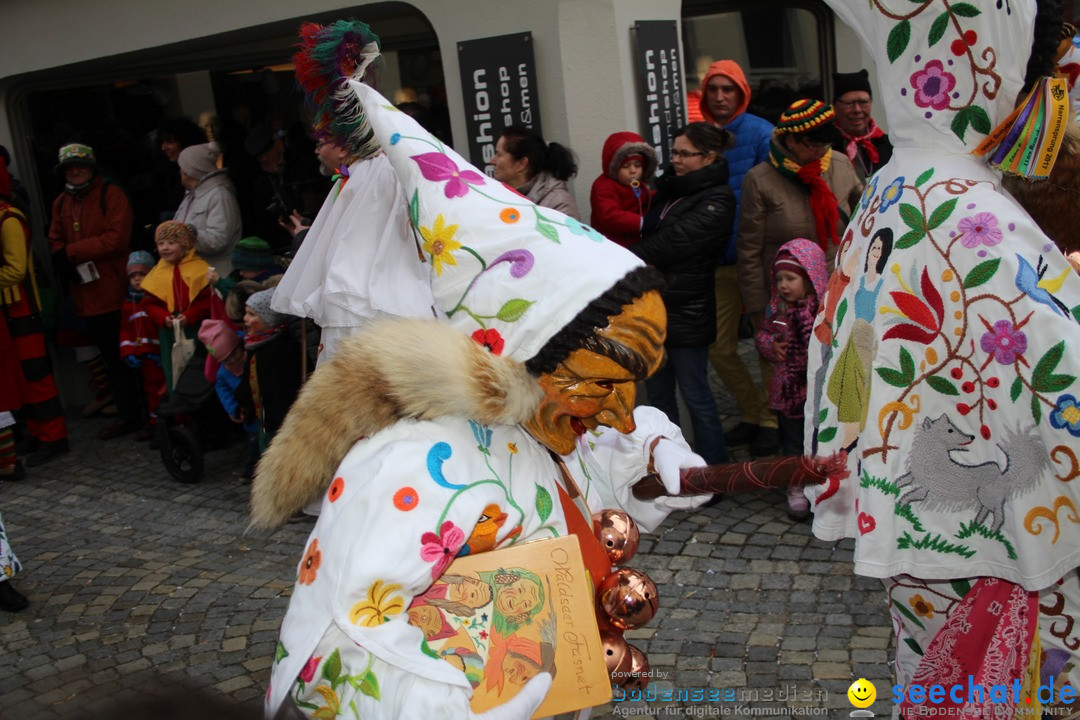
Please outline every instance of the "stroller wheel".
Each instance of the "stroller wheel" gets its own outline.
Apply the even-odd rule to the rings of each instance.
[[[190,430],[180,425],[173,425],[164,429],[164,435],[160,450],[162,460],[169,474],[178,481],[185,483],[195,483],[201,478],[204,468],[204,459],[201,444],[195,434]]]

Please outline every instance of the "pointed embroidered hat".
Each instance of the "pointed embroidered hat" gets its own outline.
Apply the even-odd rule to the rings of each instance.
[[[500,353],[524,362],[535,355],[550,338],[591,302],[633,269],[642,265],[640,260],[593,229],[557,211],[538,206],[501,183],[486,176],[367,85],[350,80],[377,139],[388,154],[408,198],[411,222],[421,239],[422,250],[431,264],[431,281],[437,309],[449,323]]]

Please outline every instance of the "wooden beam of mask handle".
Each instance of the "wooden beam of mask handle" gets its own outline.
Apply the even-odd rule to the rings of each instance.
[[[815,458],[800,456],[767,459],[738,463],[712,465],[683,469],[680,476],[681,484],[679,496],[689,496],[720,493],[752,492],[798,485],[826,483],[830,475],[842,477],[847,476],[845,452],[825,458]],[[658,476],[651,473],[633,486],[633,495],[640,500],[648,500],[669,494]]]

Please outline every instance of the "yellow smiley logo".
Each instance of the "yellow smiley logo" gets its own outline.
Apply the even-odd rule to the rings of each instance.
[[[874,685],[864,678],[860,678],[850,685],[847,695],[850,702],[854,707],[862,709],[866,708],[873,704],[876,698],[876,689]]]

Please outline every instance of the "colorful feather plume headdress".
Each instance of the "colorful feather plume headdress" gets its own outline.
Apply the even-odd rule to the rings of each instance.
[[[379,151],[380,147],[368,123],[363,108],[348,85],[347,80],[371,82],[374,74],[372,65],[380,56],[379,39],[366,24],[355,20],[340,20],[327,26],[305,22],[300,28],[299,50],[293,57],[297,81],[305,93],[307,103],[312,109],[316,136],[344,147],[360,157],[367,157]]]

